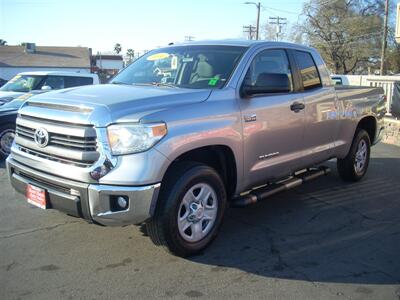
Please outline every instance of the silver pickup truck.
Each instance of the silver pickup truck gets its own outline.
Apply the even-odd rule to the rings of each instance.
[[[28,202],[45,209],[53,208],[94,223],[109,226],[144,224],[148,234],[156,245],[161,245],[176,255],[185,256],[197,253],[206,247],[215,237],[227,206],[242,206],[259,201],[279,191],[293,187],[328,172],[327,168],[314,166],[336,157],[340,176],[345,180],[358,182],[365,174],[368,167],[371,145],[378,142],[382,133],[385,110],[385,97],[381,88],[335,88],[330,79],[326,66],[318,53],[312,48],[286,43],[246,41],[216,41],[174,45],[152,51],[131,64],[113,79],[110,84],[67,89],[48,93],[33,97],[19,110],[15,140],[7,164],[10,180],[16,190],[26,195]]]

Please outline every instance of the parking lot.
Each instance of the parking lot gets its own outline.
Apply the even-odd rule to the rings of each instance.
[[[4,162],[0,163],[0,299],[135,299],[163,297],[170,298],[233,298],[304,299],[400,299],[400,184],[400,147],[381,144],[374,148],[368,175],[362,182],[355,184],[345,184],[338,177],[333,162],[327,163],[333,167],[333,174],[296,189],[276,196],[268,201],[243,209],[229,209],[222,229],[217,239],[202,255],[187,259],[176,258],[155,247],[138,227],[108,228],[93,225],[51,210],[45,211],[29,206],[22,196],[15,193],[8,184]]]

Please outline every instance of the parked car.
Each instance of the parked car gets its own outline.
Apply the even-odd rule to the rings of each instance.
[[[7,84],[7,80],[0,78],[0,87],[2,87],[6,82]]]
[[[381,88],[363,87],[352,88],[334,87],[322,58],[315,49],[288,43],[245,41],[216,41],[174,45],[152,51],[131,64],[106,85],[89,86],[41,95],[30,99],[21,107],[17,121],[16,139],[6,163],[13,188],[27,196],[28,202],[44,209],[53,208],[98,224],[109,226],[144,224],[152,241],[180,257],[198,253],[214,239],[221,224],[227,205],[244,206],[261,200],[279,191],[291,188],[329,172],[328,168],[311,168],[320,163],[336,157],[340,176],[346,181],[358,181],[367,173],[371,146],[379,141],[384,127],[383,122],[385,97]]]
[[[15,120],[17,116],[18,109],[26,100],[35,95],[53,90],[74,87],[81,85],[87,85],[98,84],[99,82],[97,74],[85,74],[73,72],[66,72],[45,71],[41,72],[29,72],[21,73],[16,76],[0,89],[0,160],[9,154],[15,133]]]
[[[36,71],[34,72],[26,72],[20,73],[11,79],[0,88],[0,106],[5,103],[10,101],[20,96],[28,93],[32,95],[38,94],[54,90],[85,85],[99,84],[99,79],[97,74],[71,72],[51,71]]]

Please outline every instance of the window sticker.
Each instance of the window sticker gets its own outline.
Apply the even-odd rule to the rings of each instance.
[[[215,78],[210,79],[208,83],[209,86],[216,86],[219,80],[219,78],[213,77]]]
[[[158,53],[156,54],[151,55],[146,59],[149,61],[154,61],[164,59],[169,57],[170,55],[167,53]]]

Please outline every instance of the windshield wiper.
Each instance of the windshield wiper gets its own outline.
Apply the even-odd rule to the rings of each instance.
[[[160,86],[165,87],[177,88],[179,87],[175,85],[170,83],[153,82],[148,82],[150,83],[133,83],[133,85],[151,86],[155,86],[160,87]]]
[[[113,84],[128,85],[130,85],[128,83],[117,81],[113,81],[109,83]]]

